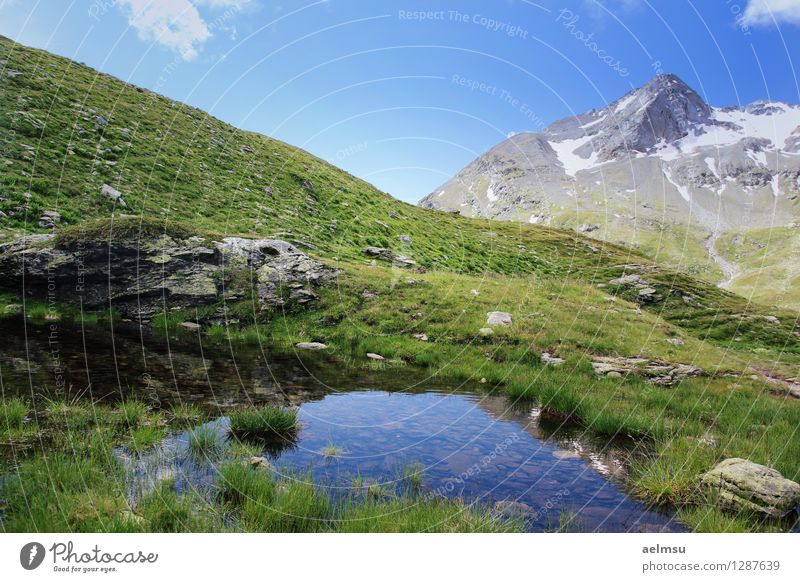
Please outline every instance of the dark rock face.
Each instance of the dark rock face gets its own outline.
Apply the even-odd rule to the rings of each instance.
[[[233,238],[210,242],[199,237],[181,238],[162,237],[128,241],[88,241],[56,245],[52,235],[32,235],[0,246],[0,271],[5,275],[0,283],[3,288],[36,299],[78,305],[91,309],[112,307],[125,316],[139,316],[146,319],[166,309],[195,307],[243,297],[251,283],[263,311],[306,304],[317,298],[313,290],[335,278],[336,271],[309,257],[289,243],[278,240],[256,240]]]

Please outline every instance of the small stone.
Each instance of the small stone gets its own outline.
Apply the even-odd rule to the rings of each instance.
[[[101,194],[111,200],[115,203],[123,207],[128,207],[122,197],[122,193],[114,188],[107,184],[103,184],[101,187]]]
[[[606,377],[613,378],[621,378],[623,377],[622,373],[621,373],[617,371],[611,371],[606,374]]]
[[[487,383],[487,379],[484,377],[482,377],[479,382],[481,383],[479,384],[485,384]]]
[[[329,347],[325,344],[320,342],[300,342],[294,345],[297,349],[310,350],[323,350]]]
[[[679,338],[668,338],[666,341],[670,344],[674,346],[684,346],[685,342]]]
[[[491,328],[481,328],[478,333],[482,336],[490,336],[494,334],[494,330]]]
[[[416,265],[416,262],[406,256],[402,255],[399,255],[393,258],[393,265],[396,266],[406,268],[412,267]]]
[[[194,322],[186,321],[188,322],[183,322],[179,325],[185,329],[192,331],[196,331],[201,329],[200,325]]]
[[[474,289],[473,289],[469,292],[474,296],[478,296],[480,294],[478,290]]]
[[[369,359],[379,361],[386,359],[384,357],[378,354],[374,353],[367,353],[366,356]]]
[[[394,256],[393,252],[389,248],[377,247],[370,246],[365,248],[364,248],[362,252],[369,257],[371,257],[383,260],[391,260]]]
[[[525,503],[511,500],[502,500],[495,503],[493,507],[495,514],[501,517],[510,518],[523,518],[534,513],[533,509]]]
[[[542,363],[545,365],[559,366],[565,363],[564,359],[554,356],[547,352],[543,352],[540,358]]]
[[[398,239],[405,244],[412,244],[412,237],[406,234],[402,234],[398,236]]]
[[[379,297],[379,294],[376,292],[368,289],[364,289],[361,294],[364,299],[370,300],[375,299]]]
[[[250,466],[257,468],[263,468],[267,469],[271,467],[270,463],[268,462],[266,458],[258,456],[252,456],[249,461]]]
[[[487,315],[487,325],[491,326],[495,325],[506,326],[511,326],[513,322],[512,314],[505,312],[494,311],[496,312],[489,312]]]
[[[428,342],[428,338],[427,334],[423,333],[413,333],[412,337],[420,341]]]

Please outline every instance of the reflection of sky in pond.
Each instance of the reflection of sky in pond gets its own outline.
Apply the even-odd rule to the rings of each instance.
[[[416,394],[363,391],[331,394],[321,400],[303,404],[299,416],[302,426],[294,446],[268,452],[276,472],[286,476],[311,475],[314,481],[336,498],[359,490],[355,483],[376,484],[389,495],[404,491],[403,470],[418,465],[422,470],[421,495],[442,495],[490,504],[512,501],[504,506],[525,517],[531,530],[555,529],[564,515],[573,516],[580,531],[668,531],[681,529],[677,523],[625,495],[612,475],[621,471],[621,462],[614,451],[591,449],[591,442],[576,436],[553,434],[545,441],[536,417],[516,411],[498,419],[491,409],[507,406],[506,399],[466,394],[420,393]],[[187,432],[168,440],[162,448],[142,457],[122,455],[131,472],[131,489],[135,492],[151,490],[155,481],[174,478],[179,491],[198,490],[205,494],[213,493],[214,462],[191,457]],[[227,435],[227,422],[223,419],[207,424],[218,429],[222,443]]]

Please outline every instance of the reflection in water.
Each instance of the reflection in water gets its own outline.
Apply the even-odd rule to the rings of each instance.
[[[500,513],[522,515],[531,530],[540,531],[557,527],[565,512],[573,516],[582,531],[669,531],[681,529],[669,516],[650,510],[624,493],[621,487],[634,443],[595,439],[577,427],[550,420],[529,405],[514,405],[505,397],[433,379],[412,368],[382,372],[346,368],[318,354],[277,354],[246,346],[200,345],[197,336],[169,338],[143,334],[137,329],[85,330],[58,325],[57,359],[54,355],[48,327],[26,326],[20,320],[0,321],[4,347],[0,360],[6,390],[57,392],[61,380],[69,393],[85,392],[95,399],[114,400],[134,396],[159,404],[192,401],[213,409],[222,417],[206,425],[219,433],[221,443],[230,438],[225,411],[233,405],[250,402],[299,406],[300,430],[293,447],[265,449],[275,472],[284,475],[307,474],[334,497],[353,494],[364,484],[377,484],[387,495],[402,490],[404,469],[418,465],[422,471],[420,495],[458,497],[495,506]],[[117,452],[128,469],[129,489],[133,501],[163,480],[172,479],[180,491],[212,495],[216,460],[193,457],[187,432],[170,437],[151,453],[134,456],[122,449]]]

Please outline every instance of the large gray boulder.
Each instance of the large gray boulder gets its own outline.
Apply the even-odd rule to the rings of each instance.
[[[711,470],[701,476],[701,482],[705,487],[717,490],[719,503],[723,508],[751,511],[766,517],[777,518],[787,516],[800,502],[800,484],[783,477],[777,470],[739,458],[731,458],[722,461]]]
[[[0,287],[32,298],[53,299],[58,303],[79,304],[88,309],[113,307],[122,315],[149,318],[165,309],[186,308],[217,303],[222,299],[235,300],[254,290],[262,310],[275,310],[308,303],[318,298],[314,290],[334,278],[337,272],[305,254],[289,243],[281,240],[228,238],[212,241],[197,237],[152,236],[128,240],[95,240],[60,242],[52,235],[32,235],[0,246]]]

